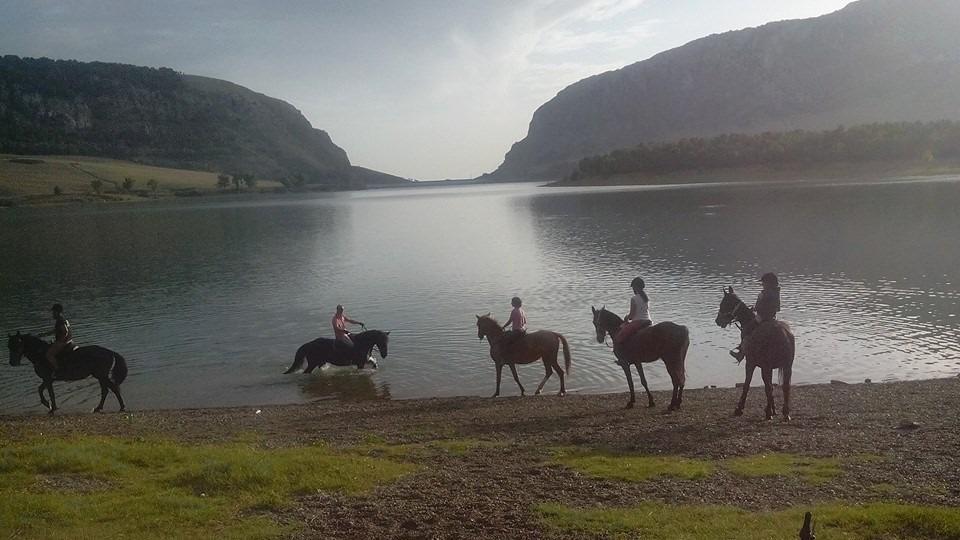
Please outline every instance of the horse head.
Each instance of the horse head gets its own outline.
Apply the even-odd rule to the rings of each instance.
[[[374,330],[375,333],[373,337],[374,343],[378,350],[382,359],[386,358],[388,354],[388,344],[390,331],[383,332],[385,331]]]
[[[499,323],[492,318],[490,313],[482,316],[480,315],[476,315],[477,319],[478,339],[483,340],[484,336],[488,338],[492,335],[496,335],[497,330],[501,330]]]
[[[19,366],[24,352],[24,338],[19,331],[13,335],[8,335],[8,347],[10,355],[9,365],[14,366]]]
[[[368,330],[354,336],[354,342],[356,346],[364,351],[369,355],[375,346],[383,360],[388,356],[388,344],[390,331],[386,332],[378,330]]]
[[[732,286],[722,290],[724,295],[719,307],[717,316],[715,322],[720,328],[725,328],[737,319],[738,312],[745,308],[746,306],[735,293]]]
[[[622,324],[622,320],[615,314],[605,309],[605,305],[598,310],[591,306],[593,317],[593,324],[595,328],[597,341],[599,343],[604,343],[607,334],[613,335]]]

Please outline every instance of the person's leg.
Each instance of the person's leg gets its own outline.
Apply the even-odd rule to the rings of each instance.
[[[60,342],[55,342],[48,348],[46,354],[46,358],[49,364],[55,372],[58,368],[57,357],[64,348],[65,344]]]

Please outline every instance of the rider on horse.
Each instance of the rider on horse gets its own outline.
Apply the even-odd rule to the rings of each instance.
[[[352,348],[354,344],[351,338],[351,334],[346,328],[346,324],[348,323],[365,327],[364,323],[351,319],[345,316],[343,305],[336,305],[336,313],[332,319],[332,324],[335,336],[336,342],[342,344],[348,348]]]
[[[526,333],[526,327],[527,321],[524,310],[522,308],[522,300],[516,296],[511,299],[511,304],[513,308],[507,322],[502,326],[503,330],[512,325],[511,330],[505,333],[503,339],[505,344],[509,345],[523,337]]]
[[[619,330],[614,340],[615,345],[621,345],[636,332],[652,325],[649,309],[649,298],[645,291],[645,283],[643,279],[639,277],[635,277],[630,284],[635,296],[631,298],[629,312],[624,319],[624,323]],[[616,363],[621,365],[621,360],[617,359]]]
[[[757,315],[759,325],[769,321],[775,321],[777,312],[779,312],[781,307],[780,302],[780,289],[778,277],[773,272],[767,272],[760,278],[763,288],[758,296],[753,310]],[[745,337],[737,347],[729,352],[739,362],[743,360],[746,355],[745,347],[748,347],[749,338]]]
[[[54,343],[47,349],[46,358],[54,372],[58,369],[57,356],[65,350],[73,350],[74,348],[72,332],[69,321],[63,315],[63,305],[56,303],[51,307],[52,316],[55,322],[53,330],[49,332],[41,334],[40,337],[50,336],[54,336]]]

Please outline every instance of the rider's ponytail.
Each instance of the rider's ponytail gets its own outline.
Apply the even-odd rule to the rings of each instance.
[[[649,299],[647,295],[644,290],[645,286],[644,279],[637,277],[632,280],[631,285],[636,294],[641,296],[645,302],[649,303]]]

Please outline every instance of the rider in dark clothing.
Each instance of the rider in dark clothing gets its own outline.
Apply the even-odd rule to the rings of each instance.
[[[63,315],[63,306],[59,303],[52,305],[51,312],[55,322],[53,331],[41,335],[44,336],[54,336],[55,340],[46,351],[46,358],[51,367],[55,372],[58,368],[57,357],[63,350],[71,350],[73,347],[73,337],[69,322]]]
[[[764,287],[759,294],[753,309],[757,315],[758,323],[762,324],[769,321],[775,321],[777,312],[779,312],[781,307],[780,298],[780,289],[778,277],[773,272],[768,272],[762,276],[760,280]],[[737,359],[738,362],[742,361],[746,355],[744,348],[750,337],[745,337],[737,348],[730,351],[731,356]]]

